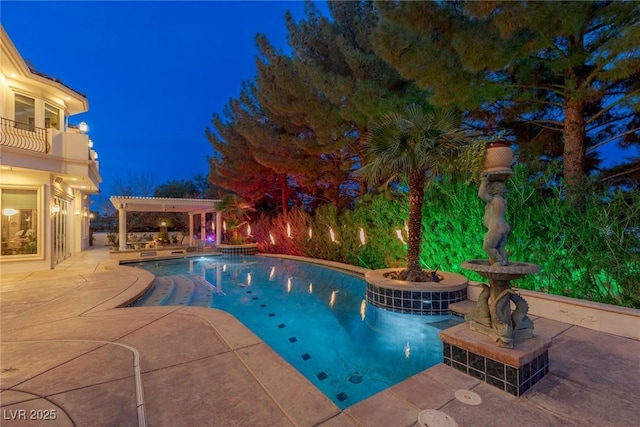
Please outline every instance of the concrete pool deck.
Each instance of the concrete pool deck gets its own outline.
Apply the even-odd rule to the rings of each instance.
[[[520,399],[440,364],[342,411],[231,315],[218,310],[195,307],[156,307],[116,308],[133,300],[147,289],[154,277],[150,273],[130,267],[120,267],[109,261],[107,248],[92,248],[59,264],[54,270],[0,276],[0,386],[1,426],[91,426],[98,425],[131,426],[418,426],[417,416],[422,409],[436,409],[450,416],[460,426],[634,426],[640,418],[640,341],[534,316],[536,334],[552,337],[549,373]],[[470,405],[455,399],[455,391],[470,390],[482,397],[480,405]]]

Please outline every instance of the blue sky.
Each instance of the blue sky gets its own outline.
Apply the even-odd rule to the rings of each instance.
[[[206,157],[214,153],[204,134],[214,113],[221,113],[230,99],[239,95],[243,81],[252,79],[255,74],[255,35],[262,32],[277,48],[286,49],[285,11],[289,10],[298,21],[305,15],[303,1],[142,1],[138,2],[54,1],[37,2],[3,0],[0,17],[4,27],[20,53],[40,71],[85,94],[89,100],[90,112],[70,118],[70,123],[88,122],[90,136],[99,155],[103,197],[111,195],[110,184],[119,176],[126,181],[130,177],[150,176],[157,185],[173,180],[190,179],[197,173],[208,174]]]

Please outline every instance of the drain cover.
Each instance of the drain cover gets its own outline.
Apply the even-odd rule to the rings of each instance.
[[[454,395],[455,395],[456,399],[463,403],[470,405],[479,405],[482,401],[480,396],[472,391],[466,390],[457,390]]]
[[[351,383],[358,384],[362,382],[363,376],[357,373],[353,374],[349,377],[349,380]]]
[[[449,416],[443,412],[436,410],[429,409],[421,411],[418,415],[418,420],[420,427],[458,427],[458,424]]]

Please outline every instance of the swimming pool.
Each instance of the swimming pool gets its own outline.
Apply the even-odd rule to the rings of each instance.
[[[135,305],[190,305],[212,307],[226,311],[233,315],[308,379],[342,409],[354,404],[409,377],[442,361],[442,344],[438,337],[438,330],[458,324],[461,320],[451,316],[425,316],[396,313],[377,308],[365,302],[365,283],[363,279],[338,271],[299,261],[258,256],[226,258],[210,256],[196,258],[145,262],[134,265],[145,269],[156,275],[155,287]]]

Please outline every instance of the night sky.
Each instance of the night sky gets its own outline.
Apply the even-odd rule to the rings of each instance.
[[[118,2],[71,1],[57,2],[3,1],[0,18],[5,29],[24,59],[31,62],[38,71],[59,79],[65,84],[88,96],[89,112],[69,118],[70,125],[85,121],[89,126],[89,135],[98,154],[102,179],[100,199],[112,195],[110,185],[118,176],[126,181],[130,177],[149,177],[158,185],[174,180],[189,180],[197,173],[208,174],[207,157],[214,153],[204,134],[214,113],[221,114],[229,99],[239,96],[242,82],[253,78],[256,72],[255,61],[256,54],[255,35],[262,32],[276,48],[287,50],[284,13],[289,10],[297,21],[303,17],[304,2],[300,1]],[[327,11],[323,1],[320,6]]]

